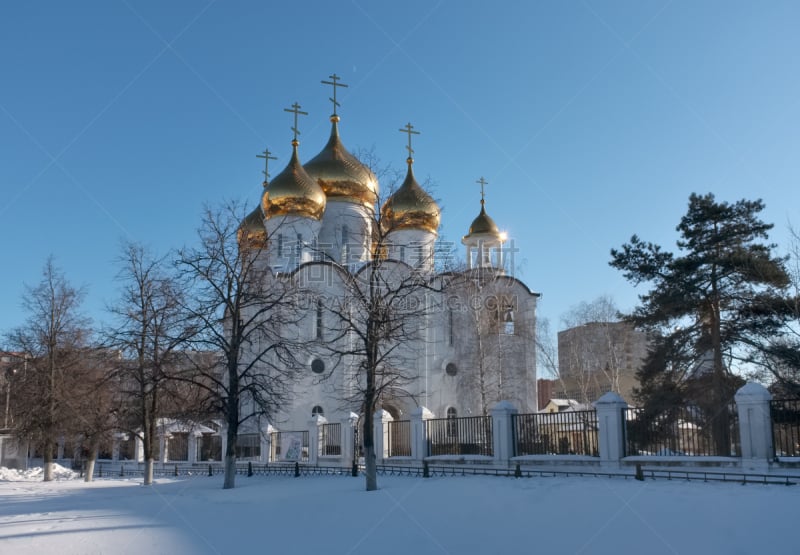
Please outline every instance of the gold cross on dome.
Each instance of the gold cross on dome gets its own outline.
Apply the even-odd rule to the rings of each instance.
[[[256,155],[257,158],[261,158],[265,160],[265,164],[264,169],[262,172],[264,175],[264,184],[269,180],[269,175],[268,170],[269,160],[277,160],[277,158],[271,155],[271,153],[268,148],[264,148],[266,149],[261,153]]]
[[[321,81],[322,84],[331,85],[333,88],[333,97],[328,99],[333,103],[333,115],[336,116],[337,114],[337,107],[341,106],[337,100],[337,87],[342,87],[346,88],[349,86],[347,84],[339,83],[340,77],[334,73],[333,75],[329,76],[330,81]]]
[[[408,133],[408,146],[406,147],[408,151],[409,158],[413,158],[412,139],[412,134],[420,135],[421,132],[413,130],[412,124],[408,123],[404,128],[399,129],[400,132]]]
[[[481,185],[481,202],[483,205],[485,195],[484,188],[488,183],[484,178],[485,177],[479,177],[481,178],[475,182]]]
[[[294,114],[294,125],[291,130],[294,132],[293,143],[298,143],[298,136],[300,133],[297,127],[298,125],[298,115],[308,115],[308,113],[300,110],[301,106],[296,102],[290,107],[283,110]]]

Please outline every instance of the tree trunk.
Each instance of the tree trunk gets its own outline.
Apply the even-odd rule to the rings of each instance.
[[[225,456],[224,479],[223,489],[231,489],[235,487],[236,465],[236,444],[238,437],[238,432],[229,427],[227,433],[227,443]]]
[[[145,461],[144,475],[144,479],[143,484],[146,485],[152,485],[153,481],[154,463],[154,458],[147,458]]]
[[[364,427],[364,437],[363,441],[364,449],[365,469],[366,491],[374,491],[378,489],[377,478],[377,474],[376,455],[374,441],[374,414],[367,413],[365,416]],[[367,405],[370,406],[369,402]]]
[[[231,489],[235,487],[236,463],[236,455],[230,455],[226,453],[225,458],[224,481],[223,489]]]
[[[84,475],[84,482],[91,482],[93,478],[94,469],[99,449],[98,445],[93,445],[90,449],[88,458],[86,462],[86,471]]]
[[[44,448],[43,459],[43,481],[48,482],[53,480],[53,469],[54,453],[53,453],[55,445],[53,441],[47,441]]]

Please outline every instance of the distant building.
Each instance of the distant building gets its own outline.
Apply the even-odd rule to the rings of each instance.
[[[541,411],[548,403],[553,396],[554,391],[558,387],[558,383],[556,380],[542,379],[537,379],[537,411]]]
[[[556,397],[567,399],[575,399],[582,403],[590,403],[595,401],[606,392],[613,391],[619,393],[626,401],[631,402],[633,390],[638,384],[636,374],[647,354],[648,342],[646,334],[635,329],[628,322],[593,322],[558,332],[558,360],[560,377],[556,384],[554,393]]]

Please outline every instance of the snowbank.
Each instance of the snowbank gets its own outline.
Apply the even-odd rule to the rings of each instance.
[[[5,467],[0,467],[0,481],[43,481],[43,467],[35,467],[25,470],[10,469]],[[71,470],[56,463],[53,463],[53,480],[71,480],[79,477],[79,474]]]

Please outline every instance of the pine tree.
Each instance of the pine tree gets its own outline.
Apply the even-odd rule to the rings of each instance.
[[[701,195],[691,194],[687,211],[676,228],[680,235],[677,253],[668,252],[635,236],[618,250],[612,248],[610,265],[621,270],[626,278],[635,285],[648,284],[651,290],[640,296],[640,304],[628,317],[635,325],[651,334],[653,346],[638,377],[641,385],[636,398],[645,407],[655,411],[677,402],[690,403],[709,416],[716,454],[730,455],[730,428],[727,407],[742,379],[730,372],[732,364],[739,363],[742,367],[757,360],[769,346],[763,338],[780,333],[787,316],[777,308],[785,297],[789,280],[783,259],[773,254],[775,244],[766,243],[771,226],[758,218],[765,205],[760,201],[717,202],[713,194]]]

